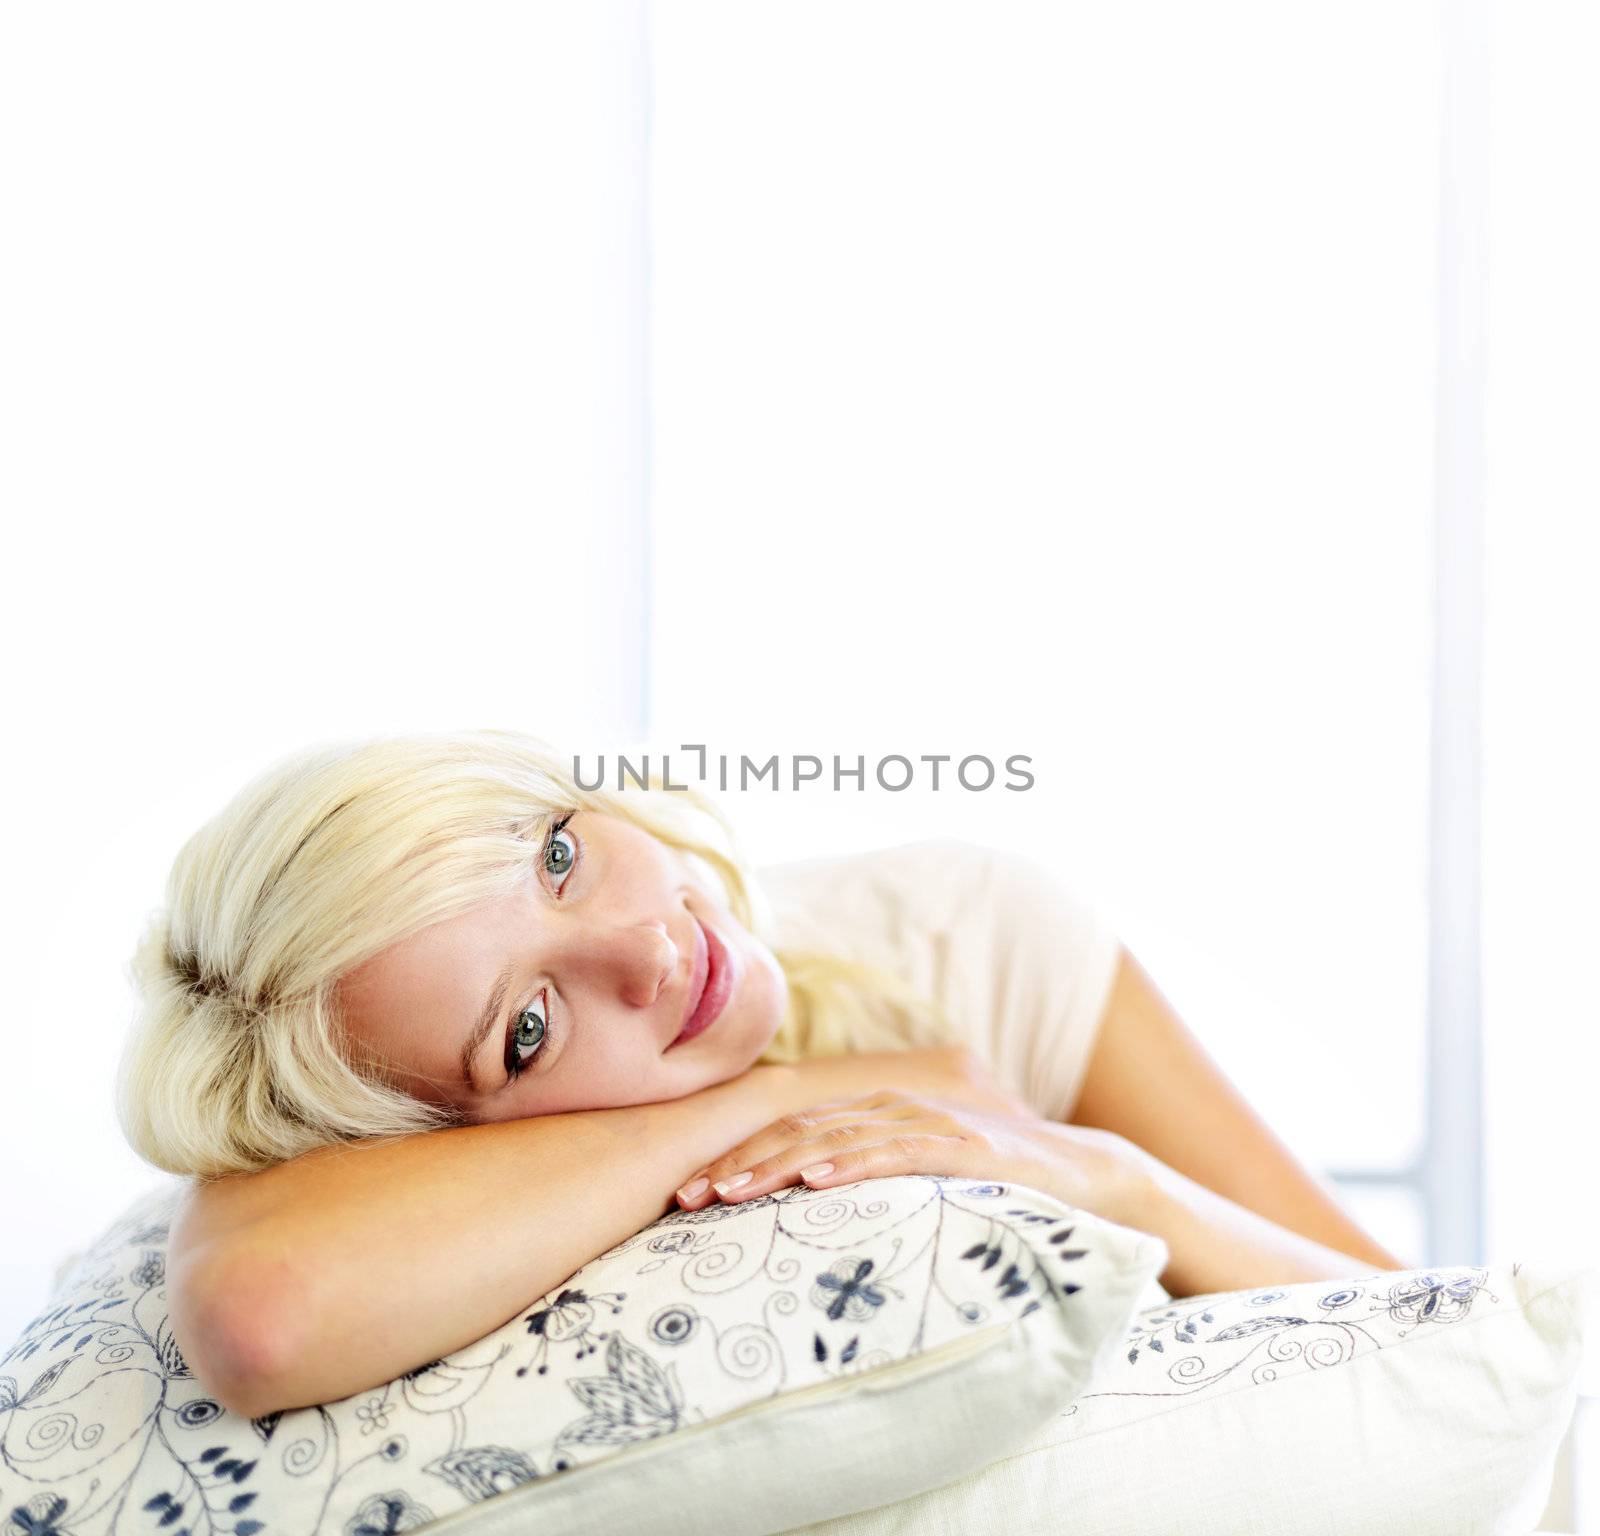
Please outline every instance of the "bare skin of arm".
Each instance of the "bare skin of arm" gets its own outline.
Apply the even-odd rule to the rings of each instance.
[[[508,1321],[592,1260],[675,1208],[675,1191],[697,1168],[785,1113],[890,1087],[961,1097],[990,1108],[1010,1102],[971,1053],[956,1047],[817,1058],[790,1065],[759,1065],[726,1082],[674,1100],[452,1128],[423,1135],[326,1147],[261,1172],[196,1183],[181,1200],[169,1243],[169,1299],[175,1336],[189,1364],[224,1406],[250,1416],[346,1398],[472,1343]]]
[[[622,1108],[564,1113],[319,1150],[270,1170],[197,1185],[181,1205],[168,1249],[173,1330],[188,1362],[226,1407],[251,1415],[346,1398],[473,1342],[502,1325],[596,1257],[676,1208],[675,1191],[693,1173],[784,1114],[890,1087],[964,1100],[990,1110],[1026,1112],[966,1049],[944,1048],[820,1058],[785,1066],[762,1066],[684,1098]],[[1174,1297],[1412,1266],[1377,1245],[1255,1114],[1125,951],[1071,1124],[1101,1127],[1124,1139],[1145,1173],[1110,1219],[1163,1236],[1172,1257],[1160,1280]]]
[[[1160,1281],[1174,1297],[1415,1267],[1387,1250],[1350,1217],[1327,1182],[1312,1174],[1259,1116],[1179,1017],[1134,956],[1124,948],[1085,1078],[1069,1123],[1112,1130],[1151,1157],[1142,1197],[1126,1217],[1133,1226],[1159,1234],[1169,1244],[1170,1262]]]

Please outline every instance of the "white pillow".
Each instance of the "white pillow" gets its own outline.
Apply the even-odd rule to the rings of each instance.
[[[1506,1262],[1495,1266],[1398,1272],[1164,1301],[1139,1313],[1121,1350],[1078,1397],[1016,1452],[975,1476],[877,1511],[803,1526],[804,1536],[962,1536],[1003,1528],[1008,1536],[1077,1532],[1107,1536],[1529,1536],[1546,1508],[1556,1454],[1574,1408],[1585,1330],[1600,1284],[1600,1269]]]
[[[0,1522],[15,1536],[392,1536],[444,1518],[478,1536],[515,1532],[753,1536],[902,1499],[967,1475],[1014,1451],[1070,1403],[1096,1367],[1109,1364],[1168,1253],[1163,1242],[1021,1187],[917,1174],[779,1194],[660,1218],[482,1340],[381,1388],[323,1406],[247,1420],[224,1411],[182,1360],[165,1314],[165,1247],[178,1181],[148,1195],[62,1273],[56,1295],[0,1362]]]

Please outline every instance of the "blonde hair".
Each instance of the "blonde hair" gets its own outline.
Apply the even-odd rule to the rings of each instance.
[[[341,1026],[334,988],[346,973],[411,933],[512,890],[533,865],[550,822],[570,810],[593,810],[620,817],[655,836],[719,883],[732,915],[772,948],[787,981],[783,1020],[761,1063],[936,1041],[943,1020],[937,1006],[891,972],[832,953],[779,947],[772,909],[721,810],[697,790],[666,786],[651,773],[640,790],[581,789],[559,752],[535,737],[508,730],[398,735],[316,746],[281,761],[251,781],[181,848],[168,878],[165,905],[147,924],[131,963],[140,1009],[122,1056],[116,1084],[117,1116],[133,1150],[159,1169],[199,1179],[258,1170],[331,1142],[412,1134],[464,1123],[459,1109],[422,1100],[397,1086],[383,1061],[355,1045]]]

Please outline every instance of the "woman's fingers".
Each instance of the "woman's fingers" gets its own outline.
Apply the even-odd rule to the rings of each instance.
[[[1000,1179],[1049,1191],[1071,1203],[1090,1205],[1087,1195],[1106,1183],[1096,1172],[1109,1156],[1094,1138],[1113,1134],[1049,1122],[1031,1112],[1004,1115],[945,1098],[886,1090],[850,1104],[820,1106],[783,1116],[705,1167],[677,1192],[682,1208],[694,1211],[716,1200],[734,1204],[798,1184],[821,1189],[872,1178],[911,1174]]]
[[[891,1127],[898,1122],[885,1114],[868,1118],[860,1109],[828,1114],[807,1111],[800,1115],[790,1115],[737,1145],[692,1176],[678,1192],[680,1203],[691,1208],[744,1188],[755,1189],[755,1178],[734,1182],[740,1174],[770,1169],[784,1154],[804,1145],[816,1151],[812,1161],[824,1160],[870,1131],[869,1140],[892,1134]]]
[[[730,1202],[752,1198],[802,1182],[819,1186],[902,1171],[942,1172],[966,1171],[932,1165],[942,1159],[948,1163],[953,1149],[964,1145],[960,1128],[945,1115],[914,1109],[909,1113],[886,1112],[871,1118],[831,1117],[810,1127],[810,1134],[766,1144],[759,1135],[713,1163],[702,1173],[707,1185],[691,1197],[680,1190],[680,1202],[688,1209],[719,1199]],[[809,1172],[825,1166],[826,1172]]]
[[[958,1174],[969,1171],[965,1165],[966,1146],[962,1139],[927,1130],[881,1135],[882,1127],[862,1126],[861,1135],[847,1139],[835,1151],[814,1143],[794,1146],[748,1170],[752,1177],[743,1184],[718,1194],[726,1203],[751,1198],[800,1182],[819,1189],[869,1178],[914,1173]]]
[[[926,1111],[892,1090],[850,1100],[831,1101],[788,1113],[728,1150],[722,1156],[690,1176],[678,1192],[680,1203],[690,1209],[718,1198],[712,1182],[724,1182],[741,1171],[748,1171],[790,1146],[829,1136],[841,1127],[857,1127],[867,1123],[897,1121]]]

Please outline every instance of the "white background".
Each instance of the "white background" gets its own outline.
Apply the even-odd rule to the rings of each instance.
[[[642,44],[636,7],[187,6],[82,7],[6,8],[0,27],[0,336],[0,499],[12,514],[2,640],[8,665],[7,835],[0,1074],[6,1236],[0,1240],[0,1336],[11,1336],[41,1306],[53,1264],[159,1176],[128,1152],[111,1115],[112,1078],[133,1005],[124,967],[179,844],[248,777],[308,741],[410,726],[515,726],[566,739],[637,716],[642,642]]]
[[[1436,16],[1429,6],[1381,0],[1322,12],[1263,5],[868,5],[851,15],[728,2],[658,10],[651,134],[656,736],[750,753],[867,754],[1032,754],[1037,785],[1025,793],[748,793],[737,808],[759,854],[794,857],[947,830],[1040,853],[1103,908],[1184,1016],[1289,1141],[1317,1163],[1388,1167],[1414,1157],[1422,1127],[1438,100]],[[1417,1214],[1402,1198],[1371,1214],[1391,1241],[1422,1262]]]
[[[405,726],[509,725],[574,743],[633,735],[736,753],[1033,755],[1029,793],[761,793],[727,800],[762,861],[946,832],[1039,852],[1108,913],[1191,1024],[1289,1142],[1316,1165],[1387,1166],[1413,1154],[1421,1126],[1439,151],[1439,9],[1434,5],[733,5],[334,6],[7,9],[0,33],[0,501],[8,515],[5,1020],[0,1026],[1,1337],[38,1310],[52,1265],[151,1181],[111,1122],[110,1083],[131,1009],[123,967],[179,842],[251,772],[310,739]],[[1594,1255],[1597,789],[1597,394],[1596,19],[1576,3],[1494,11],[1484,781],[1484,1007],[1489,1257]],[[1415,1209],[1364,1201],[1385,1241],[1418,1251]]]

